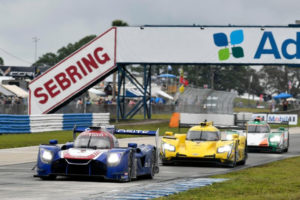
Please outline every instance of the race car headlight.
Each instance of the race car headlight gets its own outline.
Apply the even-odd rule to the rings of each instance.
[[[53,157],[53,153],[50,151],[46,149],[41,149],[40,151],[40,155],[41,161],[48,164],[52,161]]]
[[[226,140],[230,140],[228,141],[233,140],[233,136],[230,134],[231,135],[226,135]]]
[[[114,166],[118,165],[120,163],[121,159],[121,154],[119,153],[110,153],[107,158],[107,161],[109,165]]]
[[[222,146],[217,149],[218,154],[219,153],[230,152],[232,148],[232,146],[230,145],[225,145],[227,146]]]
[[[278,142],[276,143],[280,142],[281,138],[280,136],[274,136],[270,138],[270,142]]]
[[[163,150],[167,150],[173,152],[175,152],[175,146],[171,145],[167,143],[164,143],[162,146]]]

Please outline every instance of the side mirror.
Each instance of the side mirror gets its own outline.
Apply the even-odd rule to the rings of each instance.
[[[173,132],[167,132],[169,131],[165,132],[165,136],[173,136]]]
[[[51,145],[55,145],[58,144],[58,141],[53,139],[51,140],[49,140],[49,144]]]

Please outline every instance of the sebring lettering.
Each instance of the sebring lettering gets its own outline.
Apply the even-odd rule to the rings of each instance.
[[[281,56],[279,50],[272,32],[265,31],[263,35],[260,42],[254,57],[254,59],[260,59],[263,54],[266,54],[273,55],[275,59],[281,59]],[[281,53],[284,58],[289,59],[300,59],[300,32],[296,32],[296,40],[292,39],[288,39],[284,40],[281,46]],[[294,46],[295,48],[295,53],[289,53],[287,50],[289,46]],[[266,48],[266,43],[270,43],[270,48]]]
[[[104,49],[101,47],[97,47],[92,53],[88,54],[84,57],[77,61],[72,65],[66,68],[64,72],[57,73],[52,79],[47,80],[41,87],[38,87],[34,90],[33,95],[40,100],[38,101],[40,104],[44,104],[48,102],[49,98],[54,98],[58,95],[63,91],[67,90],[69,88],[74,84],[75,84],[86,76],[87,76],[102,65],[111,60],[108,54],[103,52]]]

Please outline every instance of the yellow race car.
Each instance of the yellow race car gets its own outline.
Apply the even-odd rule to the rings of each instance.
[[[234,167],[238,164],[245,165],[247,157],[246,140],[247,137],[246,132],[240,131],[226,131],[221,133],[216,127],[214,127],[212,122],[207,122],[205,121],[198,126],[194,126],[188,130],[187,134],[175,134],[175,135],[171,132],[166,132],[164,137],[162,138],[160,152],[160,156],[163,165],[168,165],[173,164],[179,162],[202,162],[200,161],[209,162],[214,162],[222,165],[223,166]]]

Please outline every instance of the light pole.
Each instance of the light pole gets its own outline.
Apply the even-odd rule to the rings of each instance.
[[[37,43],[40,39],[35,36],[35,37],[32,38],[34,43],[35,43],[35,57],[34,62],[36,62],[37,58]]]
[[[251,75],[249,80],[248,91],[248,108],[250,104],[250,89],[253,78],[253,76]]]

